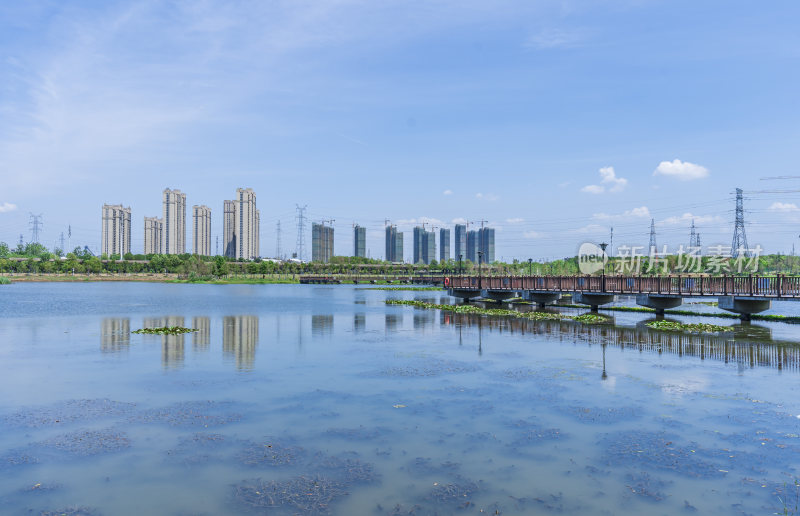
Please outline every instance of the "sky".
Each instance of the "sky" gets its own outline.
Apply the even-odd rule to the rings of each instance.
[[[366,226],[369,256],[383,258],[386,219],[406,232],[421,223],[438,228],[465,222],[496,227],[496,259],[545,260],[574,255],[582,242],[608,241],[613,226],[613,246],[648,246],[651,219],[655,220],[658,245],[674,250],[688,243],[692,219],[704,246],[731,246],[735,188],[743,188],[748,244],[772,252],[800,252],[800,2],[773,2],[653,0],[415,1],[338,0],[322,1],[42,1],[0,2],[0,242],[31,241],[30,214],[42,215],[40,242],[51,248],[71,226],[71,244],[99,250],[102,204],[121,204],[132,208],[132,251],[143,251],[143,216],[160,216],[163,188],[185,191],[188,205],[205,204],[212,208],[212,234],[222,239],[222,205],[239,187],[255,189],[261,216],[261,255],[276,256],[276,223],[281,222],[281,254],[296,251],[296,206],[307,206],[306,255],[310,255],[310,221],[334,220],[335,254],[352,255],[352,224]],[[406,237],[406,260],[411,256],[411,236]]]

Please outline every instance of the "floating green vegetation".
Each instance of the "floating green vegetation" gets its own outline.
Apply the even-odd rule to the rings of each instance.
[[[728,331],[732,331],[730,327],[723,326],[704,323],[697,323],[691,324],[668,321],[652,321],[645,324],[649,327],[649,328],[662,331],[686,332],[693,333],[718,333]]]
[[[133,331],[132,333],[139,334],[164,335],[177,335],[187,333],[200,331],[195,329],[177,326],[166,326],[164,327],[148,328],[144,328]]]
[[[522,318],[539,321],[540,320],[572,320],[588,324],[606,323],[610,320],[606,317],[595,314],[586,314],[578,316],[574,316],[558,313],[532,311],[524,312],[508,309],[495,309],[483,308],[472,305],[456,305],[436,304],[413,300],[387,300],[385,304],[394,305],[400,305],[413,306],[418,308],[443,310],[458,313],[494,316],[500,316]]]
[[[740,315],[722,312],[698,312],[687,310],[681,310],[671,309],[663,312],[668,315],[677,315],[697,317],[708,317],[734,319],[739,319]],[[755,320],[774,321],[788,323],[800,323],[800,317],[796,316],[788,316],[773,314],[752,314],[750,319]],[[606,311],[632,312],[652,314],[656,312],[654,309],[643,307],[615,306],[605,306],[600,309]],[[551,306],[562,308],[587,308],[583,305],[558,303]],[[695,304],[710,304],[708,303],[692,303]]]
[[[330,514],[332,502],[347,495],[346,486],[340,482],[319,476],[300,476],[285,480],[274,480],[266,481],[259,479],[243,482],[234,486],[233,498],[244,508],[259,511],[264,513],[276,511],[309,514]]]
[[[0,277],[0,285],[5,285],[10,284],[12,283],[10,279],[6,277]]]

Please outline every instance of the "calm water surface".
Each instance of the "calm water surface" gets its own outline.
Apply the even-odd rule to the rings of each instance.
[[[495,319],[384,305],[388,297],[453,302],[438,292],[386,292],[350,286],[235,286],[97,283],[93,284],[16,284],[0,287],[0,514],[38,514],[49,511],[112,515],[265,514],[586,514],[768,514],[794,510],[800,473],[800,377],[799,326],[773,323],[742,325],[727,319],[698,319],[731,326],[730,333],[702,337],[649,331],[644,314],[615,313],[616,327]],[[201,330],[177,338],[131,334],[132,329],[179,324]]]

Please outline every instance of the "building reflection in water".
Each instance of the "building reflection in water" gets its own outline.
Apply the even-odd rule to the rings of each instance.
[[[355,313],[353,320],[353,332],[358,333],[365,331],[366,322],[366,318],[364,313]]]
[[[130,318],[106,318],[101,321],[101,351],[104,353],[118,353],[124,351],[128,351],[130,342]]]
[[[751,324],[738,324],[731,326],[731,331],[719,334],[694,334],[653,330],[645,325],[656,318],[641,321],[635,327],[622,327],[604,324],[600,325],[584,324],[568,320],[558,321],[534,321],[522,318],[483,317],[479,315],[453,313],[451,317],[440,319],[443,325],[469,325],[484,330],[526,334],[530,333],[570,342],[585,342],[590,345],[599,344],[626,350],[695,357],[737,364],[740,370],[744,368],[767,367],[800,372],[800,347],[771,339],[770,328]]]
[[[192,339],[193,351],[197,352],[200,351],[207,352],[210,347],[210,318],[206,316],[195,316],[192,320],[192,328],[198,331],[192,332]]]
[[[162,366],[167,369],[174,368],[179,368],[183,366],[185,353],[184,349],[185,343],[185,334],[177,335],[161,335],[162,343]],[[150,328],[178,326],[185,327],[185,318],[182,316],[169,316],[158,318],[143,318],[143,328]]]
[[[312,315],[311,321],[312,335],[316,337],[323,336],[328,336],[332,334],[334,317],[330,314],[323,315]]]
[[[238,370],[250,370],[254,367],[256,349],[258,342],[259,320],[258,316],[248,315],[242,315],[238,316],[223,316],[223,354],[234,359]]]
[[[387,313],[385,316],[385,329],[387,332],[392,331],[397,331],[398,326],[402,324],[402,314],[391,314]]]

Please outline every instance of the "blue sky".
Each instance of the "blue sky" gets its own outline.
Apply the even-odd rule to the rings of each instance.
[[[497,258],[546,259],[574,254],[581,242],[606,240],[613,225],[615,245],[648,245],[650,218],[655,218],[659,244],[685,245],[694,218],[705,245],[731,243],[735,187],[745,189],[749,245],[789,253],[800,229],[800,179],[760,180],[769,176],[800,175],[800,30],[800,3],[787,1],[763,2],[629,1],[433,2],[399,1],[3,2],[0,11],[0,241],[30,240],[29,213],[43,214],[42,242],[49,246],[71,224],[74,244],[100,246],[100,211],[104,201],[133,207],[133,252],[142,250],[143,216],[160,215],[161,192],[166,186],[187,192],[187,203],[212,207],[212,233],[221,235],[222,202],[239,187],[253,187],[262,213],[262,255],[275,255],[275,224],[281,220],[284,253],[295,249],[295,204],[307,205],[310,220],[335,219],[337,254],[352,254],[352,223],[367,226],[370,255],[382,258],[385,218],[407,231],[420,221],[450,228],[455,221],[487,221],[497,229]]]

